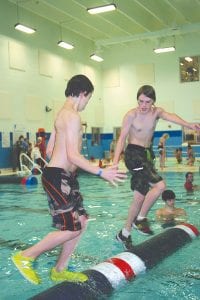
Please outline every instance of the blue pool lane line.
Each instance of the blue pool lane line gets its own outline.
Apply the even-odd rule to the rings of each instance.
[[[170,255],[191,241],[199,235],[199,232],[197,228],[190,224],[184,223],[171,228],[167,229],[158,235],[134,247],[130,250],[119,254],[113,257],[109,258],[105,261],[94,266],[88,270],[82,272],[88,276],[88,281],[81,283],[74,283],[66,281],[52,287],[31,298],[33,300],[96,300],[108,297],[112,294],[113,290],[121,286],[124,282],[132,280],[138,275],[153,267],[163,259]]]

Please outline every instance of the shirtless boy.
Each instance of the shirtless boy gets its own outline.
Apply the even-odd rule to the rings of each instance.
[[[124,117],[120,136],[118,140],[113,161],[113,164],[117,164],[121,153],[124,149],[126,140],[128,137],[128,145],[125,151],[125,163],[132,176],[131,181],[131,188],[134,192],[134,197],[129,209],[128,216],[124,227],[116,236],[117,240],[123,243],[125,248],[128,249],[132,247],[131,230],[133,226],[135,228],[140,232],[146,235],[150,235],[153,234],[146,217],[148,212],[156,200],[165,189],[165,183],[161,176],[157,174],[152,161],[150,146],[154,131],[158,120],[161,119],[181,125],[194,130],[200,130],[200,124],[189,123],[173,113],[166,112],[163,108],[157,107],[155,106],[156,96],[154,88],[148,85],[144,85],[137,91],[137,98],[138,106],[130,110]]]
[[[186,221],[186,214],[185,210],[181,208],[175,207],[175,201],[176,197],[175,193],[171,190],[165,190],[162,194],[162,199],[165,203],[165,205],[164,207],[157,210],[156,211],[156,217],[158,221],[162,223],[162,227],[165,228],[172,226],[174,226],[184,221]]]
[[[76,75],[69,80],[65,92],[66,100],[55,121],[54,128],[49,143],[47,151],[50,158],[49,166],[44,169],[42,177],[42,184],[47,194],[54,227],[58,229],[51,232],[39,242],[26,250],[17,253],[12,256],[13,262],[24,277],[31,282],[38,285],[42,280],[33,268],[32,264],[38,256],[58,246],[61,246],[61,252],[55,266],[51,271],[50,276],[53,281],[78,281],[82,282],[88,280],[85,274],[77,272],[71,272],[66,269],[69,260],[86,226],[88,216],[83,204],[83,199],[79,191],[79,185],[75,171],[78,167],[83,169],[106,180],[112,184],[116,184],[118,181],[122,181],[126,177],[125,173],[120,171],[114,166],[103,169],[93,165],[80,154],[82,138],[82,127],[79,112],[85,108],[92,95],[94,88],[89,79],[83,75]]]

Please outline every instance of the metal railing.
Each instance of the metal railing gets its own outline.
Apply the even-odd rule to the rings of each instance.
[[[20,156],[20,167],[21,171],[19,171],[19,173],[23,173],[28,174],[26,173],[32,174],[32,170],[35,169],[37,169],[38,170],[40,174],[42,174],[42,170],[41,169],[38,165],[37,163],[36,163],[32,160],[31,159],[27,154],[23,153],[21,153]],[[44,162],[45,166],[48,165],[47,161],[46,161],[41,157],[40,157],[43,162]],[[27,166],[24,162],[24,161],[29,162],[29,166]]]

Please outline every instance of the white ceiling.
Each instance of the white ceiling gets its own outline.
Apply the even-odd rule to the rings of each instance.
[[[13,3],[18,3],[19,8],[22,7],[35,13],[67,29],[93,42],[98,46],[109,46],[113,44],[122,44],[134,41],[170,36],[183,35],[186,33],[193,33],[200,32],[200,0],[115,0],[111,1],[101,0],[16,0],[7,0]],[[91,7],[104,5],[110,3],[115,3],[118,10],[96,15],[90,15],[86,9]]]

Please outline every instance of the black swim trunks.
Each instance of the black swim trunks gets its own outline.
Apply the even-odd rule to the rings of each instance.
[[[163,153],[164,147],[162,143],[161,142],[158,146],[159,154],[162,155]]]
[[[145,148],[141,146],[132,144],[129,144],[126,149],[125,152],[125,162],[126,166],[129,170],[132,175],[131,180],[131,189],[139,192],[143,195],[146,195],[151,185],[149,184],[154,184],[163,180],[161,176],[158,175],[154,167],[153,161],[152,152],[150,148]]]
[[[79,218],[80,215],[85,215],[87,218],[88,216],[83,206],[83,199],[81,194],[79,190],[79,185],[76,173],[67,172],[61,168],[51,167],[46,167],[43,172],[42,179],[42,183],[48,197],[48,202],[53,221],[53,226],[61,230],[77,231],[81,229],[81,224]]]

